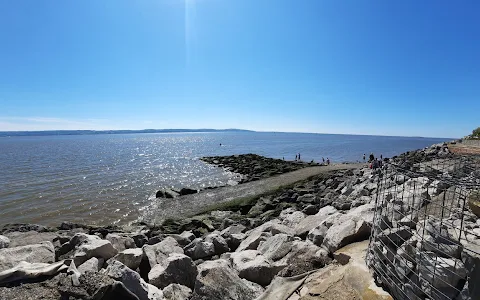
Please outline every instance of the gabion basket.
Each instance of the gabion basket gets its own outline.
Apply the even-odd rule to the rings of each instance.
[[[427,160],[423,157],[407,156],[386,162],[383,169],[377,171],[378,183],[375,214],[367,258],[367,263],[378,283],[388,290],[395,299],[469,299],[476,300],[480,299],[480,216],[480,160],[478,156],[462,156],[450,155]]]

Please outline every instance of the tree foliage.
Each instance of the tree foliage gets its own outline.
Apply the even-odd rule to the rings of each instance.
[[[472,131],[472,137],[480,137],[480,127],[477,128]]]

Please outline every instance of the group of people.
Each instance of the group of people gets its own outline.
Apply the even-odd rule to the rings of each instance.
[[[369,166],[370,168],[375,170],[383,167],[383,154],[380,154],[380,159],[376,158],[372,152],[369,156],[369,160],[367,161],[371,164]],[[366,159],[366,154],[363,154],[363,160],[365,163]]]
[[[330,159],[328,158],[327,157],[326,161],[324,157],[322,157],[322,161],[324,165],[330,165]],[[301,155],[299,152],[295,157],[295,161],[301,161]],[[310,162],[312,163],[315,161],[313,160]],[[284,156],[282,159],[285,160]]]

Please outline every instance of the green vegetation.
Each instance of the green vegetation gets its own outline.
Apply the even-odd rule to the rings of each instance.
[[[472,131],[472,133],[471,137],[474,138],[480,138],[480,127],[477,128]]]

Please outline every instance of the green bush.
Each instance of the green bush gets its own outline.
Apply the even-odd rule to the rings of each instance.
[[[477,128],[472,131],[472,137],[480,137],[480,127]]]

